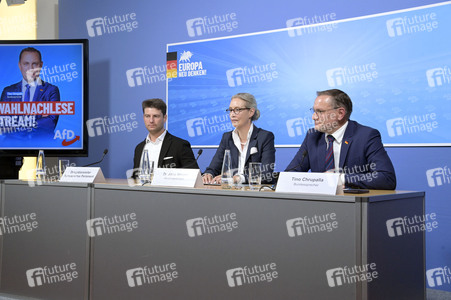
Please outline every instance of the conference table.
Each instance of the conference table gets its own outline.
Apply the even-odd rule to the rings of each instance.
[[[425,214],[425,193],[410,191],[371,191],[365,194],[351,194],[327,195],[241,190],[224,190],[219,187],[189,188],[154,186],[135,186],[124,180],[109,180],[105,183],[36,183],[17,180],[0,180],[0,250],[0,294],[46,299],[403,299],[425,299],[425,231],[405,230],[408,221]]]

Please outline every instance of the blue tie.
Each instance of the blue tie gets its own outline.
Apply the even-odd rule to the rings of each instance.
[[[26,86],[26,89],[24,98],[24,102],[29,102],[30,100],[30,85],[28,84],[24,85]]]
[[[327,137],[328,141],[328,148],[326,152],[325,165],[325,170],[327,171],[335,168],[334,160],[334,156],[333,147],[334,138],[332,135],[328,135]]]

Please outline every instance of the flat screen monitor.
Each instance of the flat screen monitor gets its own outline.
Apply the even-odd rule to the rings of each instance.
[[[30,40],[0,41],[0,156],[13,156],[36,155],[39,150],[44,150],[46,155],[55,156],[87,156],[88,148],[88,136],[85,124],[88,117],[88,39],[73,39],[69,40]]]

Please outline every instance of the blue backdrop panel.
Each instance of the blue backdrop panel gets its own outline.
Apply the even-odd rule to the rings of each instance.
[[[223,132],[231,130],[229,117],[225,112],[231,96],[238,92],[248,92],[255,95],[262,114],[257,126],[273,131],[276,138],[276,145],[299,145],[307,129],[313,126],[309,110],[315,97],[315,91],[336,88],[346,91],[354,101],[355,109],[352,118],[380,130],[385,143],[398,146],[407,145],[451,145],[451,138],[446,125],[451,119],[451,103],[448,98],[451,93],[451,42],[448,38],[451,34],[451,4],[419,8],[403,11],[341,21],[226,38],[168,45],[168,53],[177,52],[178,77],[168,79],[169,128],[174,134],[189,140],[196,146],[210,146],[218,144]],[[201,24],[193,27],[203,31],[211,30],[208,21],[201,20]]]

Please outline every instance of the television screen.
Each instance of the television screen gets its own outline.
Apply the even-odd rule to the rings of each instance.
[[[46,155],[57,156],[87,156],[88,138],[85,123],[88,117],[88,39],[79,40],[45,40],[23,41],[0,41],[0,154],[5,155],[35,155],[40,150],[44,150]]]

